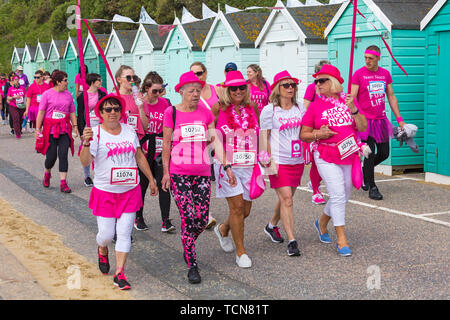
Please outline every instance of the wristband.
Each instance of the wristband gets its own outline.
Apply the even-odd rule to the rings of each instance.
[[[233,167],[229,164],[228,164],[224,166],[224,171],[228,170],[226,169]]]
[[[399,118],[396,118],[397,123],[404,122],[403,118],[401,117],[397,117]]]
[[[83,147],[90,147],[90,143],[88,144],[83,144]]]
[[[360,112],[359,111],[357,108],[356,112],[351,112],[352,115],[356,115]]]

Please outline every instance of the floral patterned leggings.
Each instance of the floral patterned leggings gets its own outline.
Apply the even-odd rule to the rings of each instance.
[[[206,176],[198,176],[171,174],[171,191],[180,213],[181,219],[181,239],[184,250],[184,254],[189,268],[197,265],[195,247],[195,241],[204,230],[207,225],[209,217],[209,212],[211,189],[211,178]]]

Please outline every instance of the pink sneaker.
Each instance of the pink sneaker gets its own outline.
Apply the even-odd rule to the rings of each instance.
[[[71,193],[71,189],[68,186],[66,180],[61,180],[60,187],[60,191],[64,193]]]
[[[326,201],[324,199],[322,194],[321,193],[317,193],[312,196],[312,203],[318,205],[322,205],[326,203]]]
[[[45,172],[44,176],[43,185],[46,189],[47,188],[50,186],[51,173]]]

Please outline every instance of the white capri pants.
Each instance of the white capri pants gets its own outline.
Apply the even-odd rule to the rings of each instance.
[[[129,253],[131,248],[131,235],[134,223],[135,217],[135,212],[131,213],[123,213],[119,219],[113,218],[108,218],[97,216],[98,232],[96,238],[98,246],[104,247],[108,246],[112,241],[116,233],[117,235],[117,239],[115,247],[116,251],[125,253]]]
[[[330,197],[324,209],[324,213],[331,218],[335,227],[345,225],[345,216],[346,204],[350,198],[352,187],[352,165],[340,165],[327,162],[319,157],[319,151],[314,151],[314,157],[317,167],[319,173],[326,185],[327,190]]]

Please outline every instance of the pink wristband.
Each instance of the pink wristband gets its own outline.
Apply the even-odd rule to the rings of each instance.
[[[397,117],[399,118],[396,118],[397,123],[404,122],[403,118],[401,117]]]

